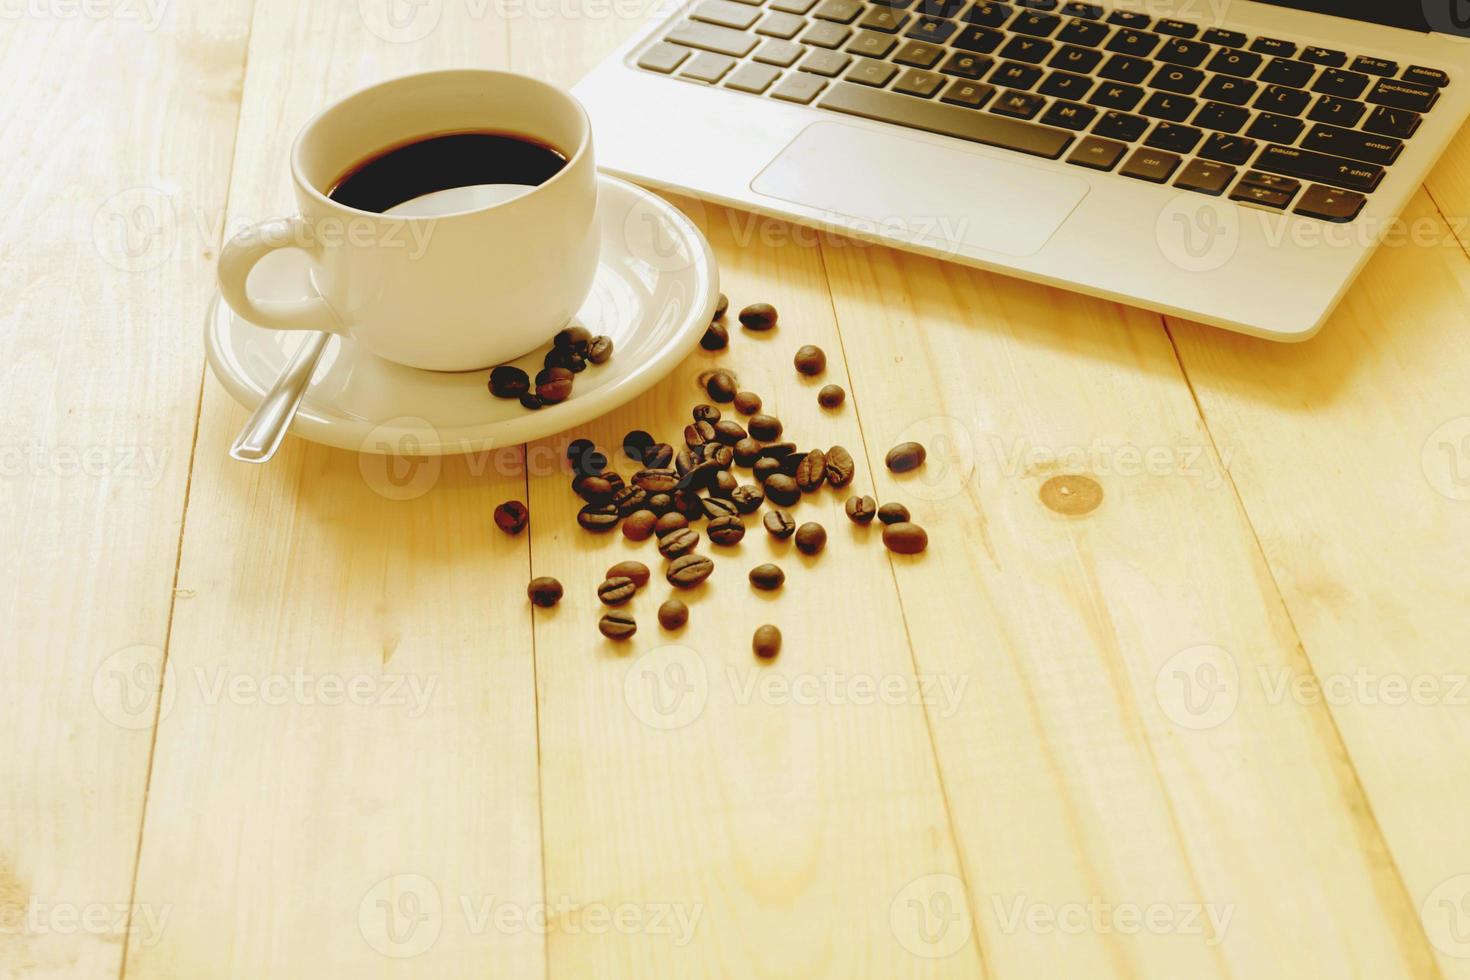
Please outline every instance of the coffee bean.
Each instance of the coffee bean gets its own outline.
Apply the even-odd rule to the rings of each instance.
[[[591,364],[600,365],[606,363],[614,353],[614,341],[606,335],[599,335],[591,340],[586,358]]]
[[[517,500],[511,500],[498,505],[495,509],[493,514],[496,525],[503,531],[511,535],[519,534],[525,527],[528,521],[529,513],[525,504]]]
[[[909,521],[911,516],[909,511],[904,505],[897,503],[885,503],[877,509],[877,519],[885,525]]]
[[[759,486],[748,484],[736,487],[730,494],[730,498],[735,504],[740,514],[751,514],[758,510],[764,502],[765,497],[764,493]]]
[[[819,391],[817,398],[819,405],[824,408],[830,409],[838,407],[844,402],[847,393],[841,386],[833,384],[824,385]]]
[[[827,541],[827,533],[822,525],[814,522],[808,522],[801,525],[795,533],[795,543],[798,550],[807,555],[815,555],[822,551]]]
[[[926,549],[928,540],[927,534],[921,526],[908,522],[899,522],[885,526],[883,533],[883,542],[889,550],[902,554],[916,554]]]
[[[631,430],[623,437],[622,448],[625,454],[631,459],[636,462],[642,463],[645,456],[656,443],[654,437],[645,430]]]
[[[724,316],[728,308],[729,302],[728,297],[723,292],[719,292],[717,302],[713,316],[718,319]]]
[[[711,462],[721,469],[728,470],[734,463],[734,452],[731,446],[716,443],[706,446],[704,451],[706,461]]]
[[[623,535],[630,541],[643,541],[652,535],[658,517],[650,510],[640,509],[629,514],[623,521],[621,527]]]
[[[605,575],[607,579],[621,577],[630,579],[637,588],[642,588],[650,579],[650,570],[644,563],[636,560],[625,560],[615,564],[608,569]]]
[[[733,449],[735,463],[743,467],[752,466],[756,460],[760,458],[761,444],[753,438],[748,437],[736,443]]]
[[[673,498],[675,510],[691,521],[700,519],[704,514],[702,499],[692,489],[682,488],[673,493]]]
[[[888,468],[893,472],[900,473],[910,471],[921,465],[926,459],[926,450],[922,445],[916,442],[904,442],[892,448],[886,455],[885,462]]]
[[[770,624],[765,624],[757,628],[753,636],[752,648],[755,655],[759,658],[765,660],[772,660],[779,654],[782,643],[782,636],[778,628]]]
[[[580,325],[573,325],[558,332],[553,339],[553,348],[571,349],[588,345],[593,338],[591,333],[587,328]]]
[[[721,497],[711,496],[703,499],[703,504],[705,516],[712,520],[723,517],[733,517],[738,515],[738,509],[732,501]]]
[[[722,469],[715,461],[700,462],[681,479],[681,487],[692,490],[699,490],[713,487]]]
[[[556,605],[563,596],[563,587],[559,581],[551,577],[537,577],[532,579],[528,586],[527,593],[529,600],[535,605],[546,608]]]
[[[713,425],[707,422],[697,422],[685,427],[684,432],[684,442],[688,448],[694,449],[714,441],[716,437],[716,431]]]
[[[625,640],[633,636],[637,629],[636,621],[631,614],[620,610],[614,610],[603,615],[599,622],[599,629],[602,634],[610,639],[617,641]]]
[[[655,535],[661,539],[671,532],[688,527],[688,519],[682,514],[675,512],[663,514],[658,520],[655,527]]]
[[[574,373],[567,368],[553,367],[544,370],[538,374],[536,381],[536,394],[543,404],[555,404],[563,401],[571,395],[574,381]]]
[[[676,471],[667,469],[649,469],[639,470],[632,478],[633,485],[649,493],[671,493],[679,484],[680,480],[679,475]]]
[[[597,589],[598,597],[604,604],[612,606],[621,605],[630,600],[634,595],[637,589],[636,585],[631,579],[624,577],[613,577],[601,582]]]
[[[501,365],[491,370],[488,384],[489,390],[496,398],[518,398],[530,391],[530,378],[526,371],[511,365]]]
[[[833,446],[826,453],[826,480],[833,488],[841,488],[847,486],[853,479],[856,469],[854,460],[848,451],[840,446]]]
[[[705,403],[700,403],[692,409],[693,422],[708,422],[712,424],[719,421],[722,416],[721,410],[712,405]]]
[[[783,428],[781,421],[773,415],[759,413],[752,416],[749,420],[749,432],[752,437],[763,442],[769,442],[780,438]]]
[[[568,443],[565,454],[567,460],[575,468],[578,460],[586,453],[595,450],[596,446],[591,440],[584,438],[577,438]]]
[[[747,306],[741,310],[738,316],[742,325],[748,329],[756,331],[768,331],[777,324],[778,314],[774,307],[766,303],[756,303]]]
[[[819,449],[813,449],[800,460],[795,476],[796,482],[803,493],[810,493],[819,488],[825,480],[826,472],[826,454]]]
[[[575,477],[572,484],[572,490],[588,502],[595,503],[604,503],[610,501],[616,491],[612,482],[604,476],[584,476]]]
[[[778,472],[768,477],[765,483],[765,493],[772,503],[782,507],[788,507],[795,504],[800,498],[802,493],[800,487],[794,478],[782,472]]]
[[[735,476],[727,470],[721,469],[716,472],[714,480],[709,489],[711,495],[733,500],[733,494],[739,485]]]
[[[670,598],[660,605],[657,613],[657,617],[662,627],[667,630],[672,631],[682,628],[688,621],[689,613],[687,605],[682,601],[676,598]]]
[[[746,431],[739,423],[732,420],[721,420],[713,425],[713,432],[715,440],[726,446],[732,446],[741,440],[747,437]]]
[[[622,477],[615,471],[605,471],[597,475],[601,478],[605,479],[612,488],[614,492],[621,490],[625,485]]]
[[[780,458],[780,473],[793,478],[794,479],[804,460],[807,454],[803,452],[799,452]]]
[[[752,568],[748,576],[751,586],[764,591],[779,589],[785,581],[785,575],[781,568],[775,564],[765,563]]]
[[[877,505],[873,498],[869,496],[852,496],[846,502],[844,508],[846,514],[853,523],[861,525],[869,525],[875,516]]]
[[[594,448],[583,452],[572,462],[574,472],[581,475],[592,476],[605,475],[608,460],[605,454]]]
[[[757,394],[747,391],[739,391],[735,396],[733,404],[737,411],[745,415],[751,415],[759,412],[762,406],[762,400]]]
[[[590,531],[609,531],[618,526],[618,509],[617,504],[589,504],[577,512],[577,523]]]
[[[794,366],[801,375],[812,376],[822,373],[825,369],[827,362],[826,356],[822,349],[814,345],[803,345],[797,351],[794,357]]]
[[[659,539],[658,549],[665,558],[673,558],[689,553],[698,545],[700,538],[699,533],[687,527],[673,531]]]
[[[791,456],[800,456],[796,444],[791,442],[778,442],[767,445],[762,448],[762,456],[782,460]]]
[[[650,493],[645,500],[645,507],[653,512],[656,516],[661,517],[670,511],[672,507],[672,498],[670,494],[664,493]]]
[[[705,387],[710,398],[719,403],[730,403],[738,390],[738,383],[732,374],[725,371],[716,371],[708,379]]]
[[[756,460],[752,467],[753,476],[763,484],[773,475],[780,472],[782,464],[780,458],[762,457]]]
[[[763,525],[771,536],[779,540],[784,540],[792,536],[796,528],[796,523],[788,513],[782,510],[776,509],[767,512],[763,518]]]
[[[644,466],[651,469],[664,469],[669,467],[672,463],[674,455],[673,447],[669,443],[656,443],[645,453],[642,461]]]
[[[579,350],[553,348],[544,356],[543,367],[548,368],[558,367],[567,369],[576,374],[585,370],[587,363],[585,355]]]
[[[677,453],[674,460],[674,468],[682,483],[684,478],[702,461],[693,450],[686,448]]]
[[[707,579],[713,570],[713,562],[708,557],[691,553],[675,558],[669,565],[666,577],[670,584],[680,588],[693,588]]]
[[[737,543],[745,536],[745,526],[743,522],[738,516],[730,515],[711,518],[706,530],[708,536],[712,543],[720,545],[732,545]]]
[[[701,339],[700,344],[703,349],[709,351],[715,351],[725,349],[728,345],[729,339],[728,328],[721,322],[711,322]]]
[[[643,489],[636,487],[625,487],[615,492],[611,502],[617,509],[620,516],[625,517],[638,510],[645,509],[647,494]]]
[[[532,410],[538,410],[544,405],[539,396],[534,393],[528,392],[519,397],[520,404],[525,408]]]

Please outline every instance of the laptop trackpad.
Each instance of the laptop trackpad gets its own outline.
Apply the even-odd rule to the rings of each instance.
[[[755,192],[850,218],[860,228],[925,247],[950,250],[956,242],[975,248],[1016,256],[1031,255],[1040,249],[1090,190],[1087,179],[990,156],[834,122],[818,122],[803,130],[750,184]]]

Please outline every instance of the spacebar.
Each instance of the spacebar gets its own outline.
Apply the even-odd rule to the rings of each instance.
[[[817,104],[822,108],[1048,158],[1057,159],[1073,141],[1073,136],[1067,132],[985,113],[978,110],[925,101],[915,97],[878,90],[852,83],[835,84]]]

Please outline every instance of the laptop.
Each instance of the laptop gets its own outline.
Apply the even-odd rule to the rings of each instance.
[[[1401,232],[1399,215],[1470,110],[1470,0],[692,0],[653,23],[580,82],[575,91],[593,118],[600,166],[645,185],[1280,341],[1306,340],[1320,328],[1378,242]]]

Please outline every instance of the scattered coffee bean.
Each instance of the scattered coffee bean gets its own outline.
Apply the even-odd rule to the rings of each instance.
[[[494,396],[501,398],[518,398],[530,391],[530,378],[526,371],[511,365],[501,365],[491,370],[488,384],[489,389]]]
[[[735,517],[740,512],[732,500],[715,496],[710,496],[703,499],[703,504],[705,516],[712,520],[723,517]]]
[[[700,342],[702,349],[709,351],[715,351],[724,349],[728,346],[729,338],[728,330],[724,323],[714,321],[708,326]]]
[[[687,448],[694,449],[704,445],[714,440],[716,436],[716,430],[710,422],[694,422],[684,428],[684,441]]]
[[[604,580],[597,588],[598,597],[604,604],[612,606],[622,605],[631,599],[637,591],[637,586],[631,579],[624,577],[615,577]]]
[[[723,317],[728,309],[729,303],[728,297],[723,292],[719,292],[717,302],[713,316],[716,320]]]
[[[659,469],[668,468],[672,463],[674,455],[673,447],[669,444],[660,442],[655,444],[644,454],[643,463],[646,468]]]
[[[645,501],[645,507],[653,512],[656,516],[661,517],[670,511],[673,505],[671,495],[664,493],[653,493],[648,495]]]
[[[763,484],[773,475],[778,474],[782,467],[781,459],[763,456],[752,465],[752,472],[754,477]]]
[[[616,491],[612,482],[604,476],[589,476],[585,475],[576,477],[573,481],[572,490],[589,503],[605,503],[611,500]]]
[[[605,577],[609,579],[620,577],[631,579],[637,588],[642,588],[650,579],[650,570],[644,563],[636,560],[624,560],[610,567],[607,571]]]
[[[794,442],[774,442],[767,446],[761,446],[761,455],[776,459],[784,459],[789,456],[799,456]]]
[[[751,467],[761,454],[761,444],[755,439],[748,437],[736,443],[733,448],[735,463],[743,467]]]
[[[646,509],[647,492],[637,487],[624,487],[613,494],[612,503],[616,508],[620,517],[625,517],[636,511]]]
[[[572,349],[588,345],[594,339],[591,333],[586,327],[579,325],[573,325],[558,332],[553,339],[553,348]]]
[[[706,489],[713,486],[718,476],[722,471],[718,463],[711,461],[698,463],[681,478],[681,487],[686,489],[695,490]]]
[[[705,446],[705,459],[721,469],[729,469],[734,461],[734,452],[732,447],[719,443]]]
[[[498,505],[494,511],[494,521],[501,530],[511,535],[519,534],[527,525],[529,514],[528,509],[525,504],[517,500],[511,500]]]
[[[563,596],[563,588],[560,582],[554,578],[545,576],[532,579],[528,586],[527,593],[529,599],[534,605],[546,608],[556,605]]]
[[[689,553],[698,545],[700,537],[697,531],[687,527],[673,531],[659,539],[658,550],[665,558],[674,558]]]
[[[606,363],[614,353],[614,342],[609,336],[599,335],[591,340],[586,358],[591,364],[600,365]]]
[[[656,536],[661,539],[671,532],[688,527],[689,521],[684,515],[677,512],[669,512],[661,516],[656,523],[655,530]]]
[[[911,471],[924,463],[926,456],[926,450],[922,445],[916,442],[905,442],[893,447],[886,455],[885,462],[888,468],[894,472],[899,473]]]
[[[921,526],[908,522],[899,522],[885,526],[882,537],[885,545],[891,551],[902,554],[915,554],[924,551],[928,542],[927,534]]]
[[[672,495],[676,511],[691,521],[700,519],[704,515],[702,499],[691,489],[681,488]]]
[[[807,454],[803,452],[799,452],[780,458],[781,467],[780,472],[785,475],[794,478],[800,468],[802,463],[805,459]]]
[[[760,486],[745,484],[736,487],[731,493],[730,498],[735,504],[740,514],[751,514],[758,510],[764,502],[765,496]]]
[[[780,438],[783,430],[783,425],[777,417],[763,413],[758,413],[749,418],[749,432],[752,437],[763,442],[770,442]]]
[[[782,636],[778,628],[770,624],[764,624],[755,630],[752,647],[755,655],[762,660],[772,660],[779,654],[782,643]]]
[[[733,420],[721,420],[713,425],[714,438],[723,445],[732,446],[747,436],[746,430],[737,422]]]
[[[530,410],[538,410],[543,406],[543,402],[537,394],[528,392],[519,397],[520,404],[524,407]]]
[[[621,529],[626,539],[633,541],[642,541],[651,536],[658,518],[650,509],[640,509],[629,514],[622,522]]]
[[[778,506],[787,507],[794,505],[801,497],[802,491],[794,478],[782,472],[778,472],[768,477],[764,485],[765,492],[770,501]]]
[[[625,640],[633,636],[637,629],[636,621],[631,614],[620,610],[614,610],[603,615],[599,622],[599,629],[602,634],[610,639],[617,641]]]
[[[745,526],[740,517],[732,515],[724,515],[711,519],[706,529],[707,534],[712,543],[726,546],[735,544],[742,540],[745,534]]]
[[[669,565],[666,577],[670,584],[680,588],[693,588],[707,579],[712,572],[714,566],[712,560],[705,556],[691,553],[675,558]]]
[[[721,497],[733,501],[733,495],[739,485],[735,475],[725,469],[721,469],[716,472],[714,480],[709,489],[711,495]]]
[[[902,522],[908,522],[911,516],[909,511],[904,505],[897,503],[885,503],[878,508],[877,515],[878,520],[885,525],[889,525]]]
[[[715,371],[708,379],[705,386],[709,397],[718,403],[730,403],[738,390],[738,383],[732,374],[725,371]]]
[[[796,523],[788,513],[782,510],[776,509],[767,512],[763,518],[763,525],[771,536],[779,540],[784,540],[792,536],[796,528]]]
[[[616,526],[620,519],[618,507],[612,503],[598,505],[588,504],[578,512],[577,519],[580,526],[587,530],[597,532],[605,532]]]
[[[779,566],[769,563],[765,563],[752,568],[748,576],[751,586],[764,591],[779,589],[785,581],[785,574]]]
[[[827,451],[826,458],[826,480],[833,488],[841,488],[847,486],[853,478],[856,471],[855,463],[849,452],[841,446],[834,446]]]
[[[801,459],[795,474],[795,480],[803,493],[810,493],[819,488],[825,480],[826,472],[826,454],[819,449],[813,449]]]
[[[777,324],[778,314],[774,307],[766,303],[756,303],[747,306],[741,310],[738,316],[742,325],[748,329],[756,331],[766,331],[771,329]]]
[[[631,430],[623,437],[622,448],[625,454],[633,461],[642,463],[645,457],[656,444],[654,437],[645,430]]]
[[[633,486],[650,493],[669,493],[678,487],[680,480],[679,475],[675,470],[646,468],[635,473],[632,479]]]
[[[606,455],[594,448],[584,451],[572,463],[574,472],[580,475],[589,476],[600,476],[605,474],[608,461]]]
[[[747,391],[741,391],[736,394],[733,404],[737,411],[745,415],[751,415],[759,412],[762,406],[762,400],[757,394]]]
[[[815,555],[822,551],[827,541],[827,533],[822,525],[814,522],[808,522],[801,525],[795,533],[795,543],[798,550],[807,555]]]
[[[794,366],[801,375],[814,376],[825,370],[827,362],[825,353],[818,347],[814,345],[803,345],[797,351],[794,357]]]
[[[543,358],[543,367],[547,368],[560,367],[571,371],[575,374],[585,370],[587,361],[583,353],[579,350],[552,347]]]
[[[828,384],[821,388],[818,393],[817,400],[821,407],[830,409],[838,407],[844,402],[846,395],[845,391],[840,385]]]
[[[702,403],[695,406],[692,410],[693,421],[698,422],[708,422],[712,424],[719,421],[722,416],[720,409],[713,405]]]
[[[675,471],[682,481],[701,461],[692,450],[687,448],[678,452],[675,457],[674,464]]]
[[[871,523],[876,513],[877,505],[875,500],[869,496],[852,496],[845,502],[844,509],[847,516],[854,524],[866,525]]]
[[[536,394],[543,404],[552,404],[562,402],[571,395],[574,381],[574,373],[565,367],[553,367],[545,369],[538,374],[536,380]]]
[[[689,612],[687,605],[682,601],[676,598],[670,598],[660,605],[657,613],[657,617],[662,627],[667,630],[672,631],[682,628],[688,622]]]

